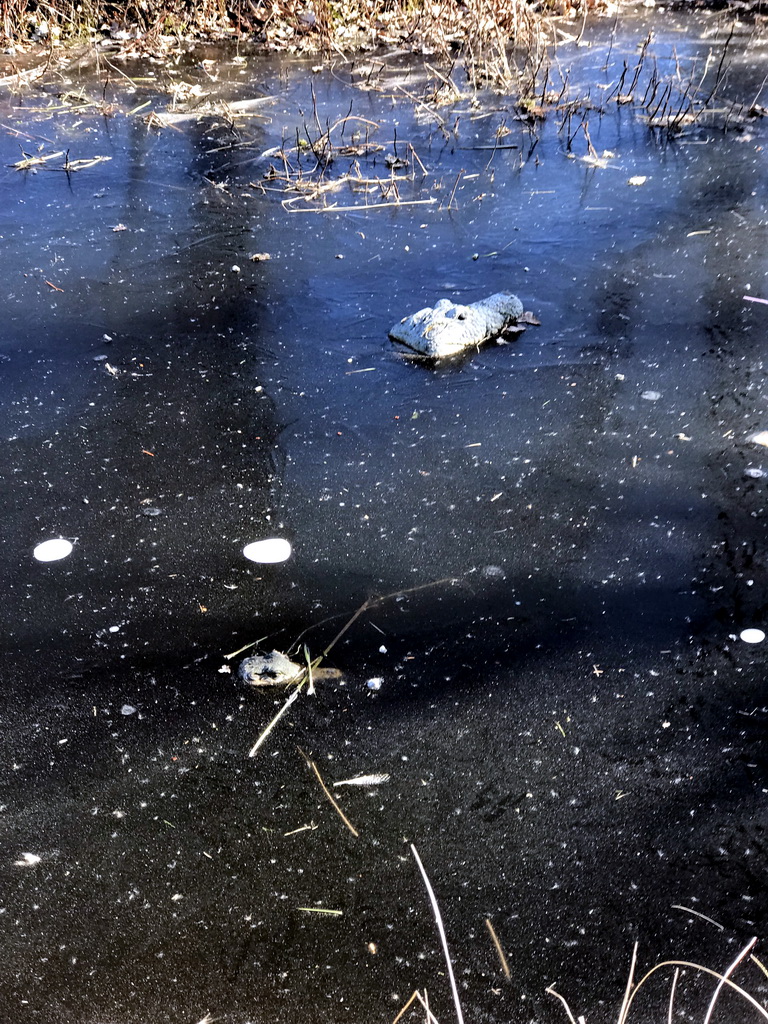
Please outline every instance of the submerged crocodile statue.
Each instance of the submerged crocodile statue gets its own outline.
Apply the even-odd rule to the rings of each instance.
[[[523,314],[523,305],[516,296],[508,292],[500,292],[469,305],[456,304],[447,299],[440,299],[434,307],[427,307],[405,318],[389,330],[390,338],[405,345],[426,357],[434,359],[449,357],[478,346],[501,333],[518,321]]]

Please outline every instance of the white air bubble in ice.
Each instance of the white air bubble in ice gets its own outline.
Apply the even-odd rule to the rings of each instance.
[[[747,628],[740,633],[740,639],[746,643],[755,644],[763,642],[767,635],[761,630],[757,628]]]
[[[260,563],[278,563],[286,560],[290,557],[292,550],[290,543],[286,539],[276,538],[272,538],[250,543],[243,548],[243,555],[249,560]]]
[[[73,551],[73,544],[69,541],[62,538],[48,540],[39,544],[34,549],[33,554],[36,560],[43,562],[48,562],[60,560],[68,556]]]

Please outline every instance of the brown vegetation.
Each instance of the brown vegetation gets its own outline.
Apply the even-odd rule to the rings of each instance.
[[[538,30],[539,17],[527,0],[195,0],[67,0],[0,0],[0,36],[7,45],[33,41],[56,44],[64,40],[110,38],[118,40],[146,40],[150,45],[162,37],[177,38],[242,39],[260,44],[269,49],[332,53],[379,45],[398,46],[421,52],[448,55],[462,49],[469,64],[496,65],[496,71],[503,71],[508,44],[529,47]],[[573,0],[573,4],[591,4],[591,0]]]

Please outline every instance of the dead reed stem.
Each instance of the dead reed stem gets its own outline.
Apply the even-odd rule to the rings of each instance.
[[[637,962],[638,942],[636,941],[633,948],[630,970],[618,1020],[620,1024],[625,1024],[626,1017],[631,999],[635,971]]]
[[[714,992],[704,1019],[704,1024],[709,1024],[717,1001],[723,987],[727,980],[741,962],[745,959],[757,942],[757,937],[753,937],[750,941],[732,962],[726,970],[722,978],[718,984]]]
[[[410,849],[422,876],[429,897],[442,945],[451,987],[458,1024],[464,1024],[464,1020],[451,960],[448,948],[446,936],[439,907],[432,887],[418,853],[414,844],[410,844]]]
[[[289,696],[279,711],[260,735],[249,751],[248,757],[254,757],[267,738],[279,721],[298,697],[303,683],[301,683]]]
[[[314,773],[326,797],[351,833],[357,838],[360,834],[351,823],[327,787],[314,761],[310,759],[300,750],[306,762]]]
[[[623,1015],[619,1020],[618,1024],[625,1024],[630,1010],[637,994],[649,979],[658,971],[666,967],[681,968],[688,968],[708,975],[719,980],[740,996],[754,1008],[763,1020],[768,1021],[768,1011],[753,997],[741,987],[725,976],[709,968],[693,962],[678,960],[671,960],[658,963],[645,974],[633,989],[626,1003]]]
[[[679,968],[676,968],[674,974],[670,991],[670,995],[668,1007],[668,1011],[667,1024],[673,1024],[673,1014],[674,1002],[677,984],[680,972]]]
[[[572,1013],[566,1000],[560,993],[555,990],[553,986],[549,986],[545,991],[547,993],[560,1000],[560,1001],[563,1006],[571,1024],[578,1024]]]
[[[511,974],[503,949],[493,926],[489,918],[485,918],[485,923],[499,958],[503,972],[506,978],[510,978]]]

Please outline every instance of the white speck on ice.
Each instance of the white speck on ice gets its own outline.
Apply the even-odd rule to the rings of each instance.
[[[15,866],[24,867],[31,867],[40,863],[42,858],[38,855],[29,852],[21,853],[21,859],[14,862]]]

